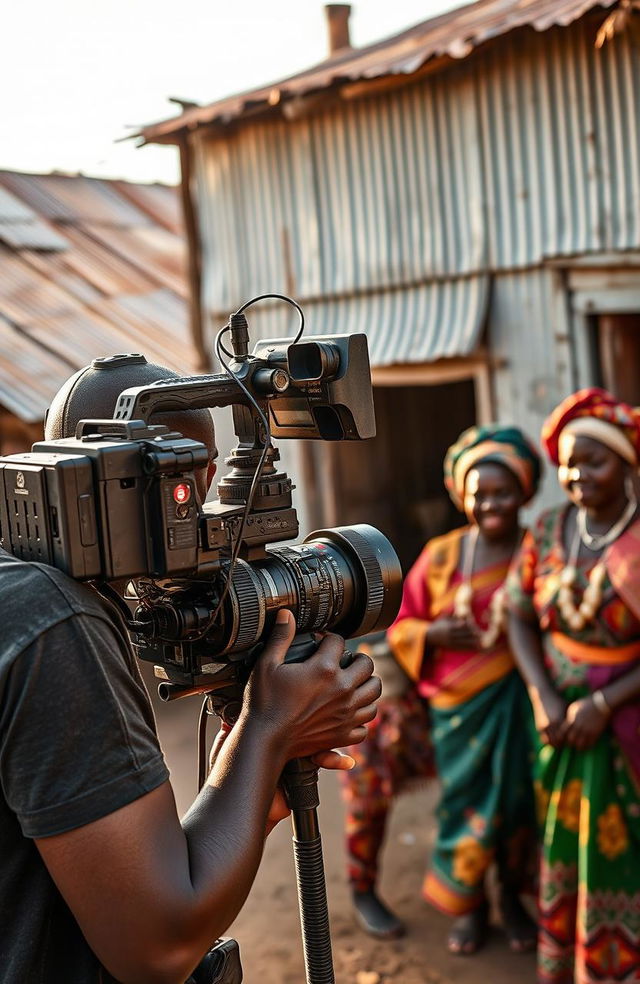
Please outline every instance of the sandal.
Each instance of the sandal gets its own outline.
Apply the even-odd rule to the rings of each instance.
[[[368,891],[354,891],[352,895],[356,918],[362,929],[370,935],[379,939],[396,939],[404,935],[406,931],[406,927],[387,907],[379,898],[372,888]]]
[[[474,954],[483,946],[487,939],[489,924],[489,908],[486,899],[475,909],[456,919],[447,937],[447,948],[450,953],[457,956],[469,956]]]
[[[510,950],[515,953],[529,953],[535,951],[537,944],[538,928],[536,923],[525,909],[516,892],[503,892],[500,899],[499,908],[501,915],[503,927],[507,938]]]

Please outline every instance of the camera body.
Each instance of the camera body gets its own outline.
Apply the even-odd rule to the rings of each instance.
[[[76,579],[111,585],[122,595],[129,583],[130,632],[139,655],[156,663],[157,676],[183,691],[212,689],[247,673],[280,608],[292,609],[300,637],[334,628],[344,636],[359,635],[385,627],[394,617],[400,601],[401,577],[398,560],[389,542],[372,527],[360,526],[323,531],[287,548],[273,545],[297,536],[298,522],[291,495],[293,486],[286,473],[276,470],[279,456],[270,437],[353,441],[375,435],[375,425],[366,335],[323,336],[297,344],[283,338],[259,342],[250,356],[247,350],[248,331],[244,317],[231,326],[234,360],[229,373],[170,379],[124,391],[119,398],[113,420],[82,420],[73,439],[37,442],[30,453],[0,458],[0,546],[23,559],[53,565]],[[200,505],[195,474],[209,464],[209,450],[202,444],[149,420],[155,412],[232,406],[238,443],[227,460],[230,470],[218,484],[218,500]]]

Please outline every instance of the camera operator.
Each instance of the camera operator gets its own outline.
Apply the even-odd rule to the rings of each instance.
[[[296,628],[292,614],[283,610],[245,690],[242,710],[236,725],[215,742],[211,774],[186,816],[180,822],[148,699],[120,614],[94,590],[47,566],[22,561],[0,550],[0,594],[3,640],[0,650],[0,961],[2,984],[103,984],[114,979],[125,984],[179,984],[186,979],[218,936],[231,924],[247,897],[260,861],[265,833],[288,812],[276,786],[285,763],[294,757],[311,755],[324,767],[344,769],[351,761],[327,750],[363,740],[381,688],[367,656],[357,655],[347,670],[339,667],[344,640],[327,634],[314,657],[300,664],[283,663]],[[72,436],[79,418],[110,418],[121,390],[175,374],[144,361],[117,358],[77,372],[54,398],[46,424],[47,439]],[[202,499],[214,472],[215,446],[210,414],[204,410],[155,417],[208,445],[212,463],[197,478]]]

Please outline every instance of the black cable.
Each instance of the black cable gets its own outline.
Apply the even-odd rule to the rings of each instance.
[[[206,737],[208,713],[207,709],[208,697],[205,697],[202,704],[199,714],[197,731],[198,751],[198,765],[197,769],[198,779],[198,793],[202,788],[206,780],[208,768],[207,753],[207,741]]]
[[[288,296],[277,293],[266,293],[257,296],[244,303],[234,314],[237,315],[242,313],[255,303],[264,299],[278,299],[286,302],[295,307],[299,314],[300,318],[300,326],[297,334],[293,341],[293,345],[297,343],[302,335],[304,330],[305,324],[304,314],[302,309],[296,301]]]
[[[265,445],[253,478],[243,512],[240,527],[232,553],[226,582],[217,606],[203,635],[216,620],[229,591],[234,570],[238,557],[246,524],[268,452],[272,446],[269,419],[245,384],[240,380],[222,356],[221,352],[232,359],[236,357],[222,345],[222,336],[232,328],[228,321],[217,333],[214,348],[221,365],[227,375],[238,385],[255,409],[263,425],[265,433]],[[275,293],[268,293],[254,297],[241,306],[233,315],[238,315],[259,301],[270,298],[283,300],[295,307],[300,316],[300,326],[293,343],[297,343],[302,335],[305,326],[303,310],[298,303],[286,295]]]

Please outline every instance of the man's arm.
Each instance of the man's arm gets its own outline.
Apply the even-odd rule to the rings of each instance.
[[[337,636],[327,636],[316,654],[303,664],[282,663],[295,631],[291,615],[277,627],[251,678],[240,719],[224,743],[206,785],[180,825],[171,788],[168,782],[111,814],[75,830],[36,841],[44,862],[101,962],[122,984],[181,984],[213,942],[232,922],[247,896],[260,861],[267,815],[282,768],[289,759],[360,741],[366,735],[366,723],[373,719],[380,686],[368,657],[359,655],[346,671],[338,667],[344,644]]]

